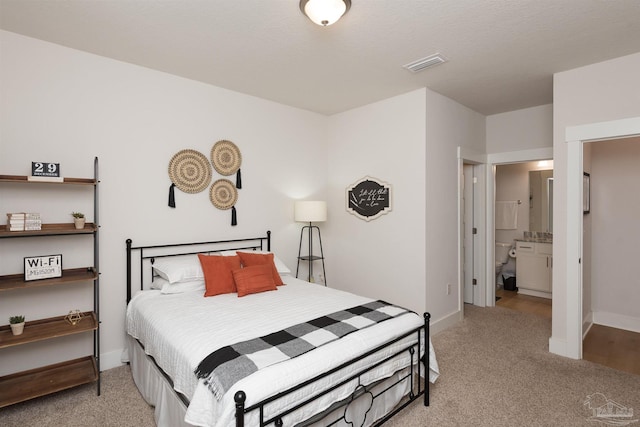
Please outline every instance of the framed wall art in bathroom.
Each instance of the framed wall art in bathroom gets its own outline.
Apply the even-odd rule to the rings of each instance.
[[[590,174],[585,172],[583,174],[583,214],[587,214],[590,213]]]

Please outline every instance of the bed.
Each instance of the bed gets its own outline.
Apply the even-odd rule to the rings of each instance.
[[[380,425],[416,399],[422,398],[424,406],[429,405],[429,384],[438,377],[438,367],[429,337],[429,313],[420,316],[398,306],[296,279],[271,250],[271,232],[264,236],[242,239],[145,246],[134,246],[130,238],[126,243],[127,275],[127,353],[123,359],[130,363],[134,381],[146,401],[155,408],[156,423],[160,426],[303,426]],[[209,271],[204,262],[230,260],[236,254],[271,260],[270,268],[283,282],[274,289],[245,293],[240,276],[236,276],[237,291],[202,297],[211,291],[192,263],[195,256],[202,260],[205,272]],[[233,273],[248,273],[251,268],[243,268]],[[260,271],[268,273],[267,267],[260,267]],[[220,361],[231,353],[233,357]]]

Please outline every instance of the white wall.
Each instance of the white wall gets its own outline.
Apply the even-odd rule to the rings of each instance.
[[[425,90],[423,89],[375,103],[330,117],[328,145],[328,221],[321,225],[326,232],[326,262],[333,273],[326,278],[329,286],[403,305],[420,313],[437,309],[436,305],[426,300],[425,243],[425,119],[426,115]],[[392,211],[372,221],[364,221],[347,212],[345,193],[346,188],[366,175],[391,183]]]
[[[330,117],[328,185],[330,218],[325,224],[330,250],[325,254],[335,276],[326,278],[331,286],[395,302],[420,312],[430,311],[435,331],[456,320],[460,314],[458,284],[457,146],[462,146],[477,152],[485,152],[485,117],[429,89],[422,89]],[[393,211],[370,222],[362,221],[345,211],[345,188],[367,174],[392,184]],[[451,283],[452,294],[446,295],[446,283]]]
[[[486,147],[486,121],[484,116],[465,107],[433,91],[426,89],[426,198],[424,205],[426,212],[426,269],[427,301],[435,321],[454,321],[462,311],[459,285],[461,268],[458,264],[459,247],[458,232],[459,225],[458,204],[458,191],[459,161],[457,157],[457,148],[461,147],[471,152],[485,153]],[[447,284],[451,284],[452,292],[448,296],[446,292]]]
[[[550,350],[555,353],[576,356],[575,352],[571,352],[572,343],[567,342],[568,324],[579,320],[567,318],[569,304],[568,295],[573,298],[577,293],[573,291],[575,285],[567,267],[569,262],[577,262],[578,254],[567,254],[567,229],[572,218],[568,218],[566,206],[568,181],[567,170],[569,162],[565,133],[567,127],[634,117],[640,117],[640,87],[639,83],[640,69],[640,53],[623,57],[560,73],[554,74],[554,173],[555,177],[554,230],[553,313],[552,336],[550,342]]]
[[[499,153],[553,147],[553,104],[539,106],[488,116],[486,120],[487,135],[486,148],[486,154]]]
[[[291,269],[295,269],[299,227],[293,220],[293,198],[324,198],[327,179],[327,117],[163,73],[2,31],[0,35],[0,90],[2,94],[0,110],[0,173],[5,174],[30,175],[31,161],[60,162],[63,176],[91,177],[94,155],[100,158],[101,224],[101,327],[103,366],[117,362],[124,340],[125,284],[125,239],[132,238],[136,244],[148,244],[264,235],[267,229],[273,230],[273,248]],[[169,181],[167,170],[169,159],[180,149],[193,148],[208,156],[212,145],[219,139],[229,139],[238,145],[242,154],[243,189],[239,190],[237,227],[230,227],[230,211],[216,210],[209,200],[207,191],[193,195],[176,191],[177,209],[167,208]],[[75,299],[76,293],[87,297],[86,284],[54,289],[4,292],[0,301],[0,324],[6,324],[8,316],[24,312],[30,320],[66,313],[87,301]],[[7,189],[10,184],[1,184],[0,213],[25,210],[41,212],[47,222],[71,222],[71,210],[89,210],[90,205],[78,202],[70,205],[47,195],[46,188],[30,190],[29,196]],[[86,256],[85,251],[56,240],[34,249],[31,239],[3,239],[0,243],[0,274],[21,273],[22,256],[60,253],[58,243],[65,245],[63,261],[66,267]],[[2,350],[2,371],[42,365],[42,353],[46,352],[49,363],[67,357],[61,349],[75,345],[66,339]],[[14,195],[5,198],[5,190]]]
[[[640,194],[637,190],[640,186],[640,137],[620,140],[590,143],[591,149],[591,214],[591,254],[592,306],[594,321],[596,323],[640,332],[640,279],[635,272],[637,261],[637,248],[640,241],[640,229],[638,222],[640,215]]]

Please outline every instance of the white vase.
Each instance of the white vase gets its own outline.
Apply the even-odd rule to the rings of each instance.
[[[85,218],[74,218],[74,222],[76,230],[77,229],[83,229],[85,225]]]
[[[10,324],[13,335],[20,335],[23,333],[25,322],[21,322],[23,323],[11,324]]]

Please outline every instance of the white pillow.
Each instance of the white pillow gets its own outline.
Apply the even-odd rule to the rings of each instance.
[[[193,281],[170,283],[165,279],[161,277],[156,277],[153,281],[151,285],[151,289],[161,290],[161,294],[173,294],[192,291],[201,290],[203,293],[205,289],[205,283],[204,279],[195,280]]]
[[[188,282],[201,279],[204,280],[204,274],[202,270],[200,262],[196,254],[184,256],[167,258],[162,258],[158,260],[153,264],[153,268],[156,273],[170,283]]]
[[[277,270],[279,274],[284,275],[292,273],[290,269],[279,259],[277,255],[274,254],[274,263]],[[271,253],[273,252],[256,250],[255,251],[251,250],[242,250],[240,251],[229,251],[221,252],[221,255],[226,256],[231,256],[236,255],[236,252],[250,253],[265,254]]]

